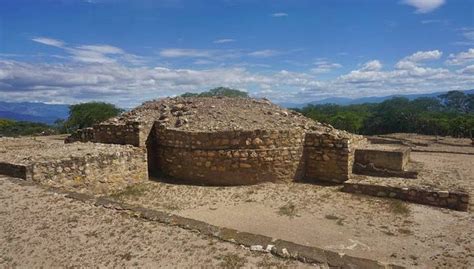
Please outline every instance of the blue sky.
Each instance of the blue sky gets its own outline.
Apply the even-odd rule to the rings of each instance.
[[[355,97],[474,89],[474,1],[464,0],[270,0],[266,1],[246,0],[137,0],[133,1],[117,0],[0,0],[0,93],[4,101],[37,101],[55,103],[74,103],[92,100],[103,100],[129,108],[148,99],[180,94],[187,91],[200,91],[219,86],[228,86],[248,91],[252,96],[269,98],[277,102],[306,102],[334,96]]]

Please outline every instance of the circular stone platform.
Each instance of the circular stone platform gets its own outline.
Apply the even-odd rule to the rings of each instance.
[[[305,161],[304,155],[304,142],[306,133],[322,133],[339,138],[350,137],[348,133],[340,131],[307,118],[299,113],[282,108],[264,99],[213,97],[203,97],[183,98],[177,97],[147,102],[131,111],[102,123],[103,126],[119,125],[132,122],[153,123],[147,143],[149,167],[176,179],[199,184],[228,185],[254,184],[265,181],[277,182],[298,180],[304,176]]]

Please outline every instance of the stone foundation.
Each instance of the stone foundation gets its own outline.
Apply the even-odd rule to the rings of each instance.
[[[0,157],[0,174],[48,185],[60,187],[64,186],[82,188],[86,188],[95,192],[103,193],[116,190],[138,182],[148,180],[148,173],[146,149],[125,145],[108,145],[89,143],[75,143],[66,145],[58,143],[46,143],[33,139],[12,139],[3,142],[7,150]]]
[[[385,169],[395,171],[404,171],[408,163],[411,150],[407,147],[400,147],[394,148],[390,147],[381,147],[369,146],[371,147],[360,149],[362,148],[355,149],[355,163],[357,163],[365,166],[372,165],[380,169]]]
[[[460,211],[468,211],[469,205],[469,196],[467,193],[456,191],[440,191],[417,188],[407,188],[388,186],[364,184],[360,183],[345,182],[342,191],[350,193],[363,194],[380,197],[387,197],[416,203],[452,209]]]

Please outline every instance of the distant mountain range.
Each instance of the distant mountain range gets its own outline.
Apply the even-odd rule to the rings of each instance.
[[[0,118],[10,119],[20,121],[30,121],[51,124],[58,119],[65,119],[68,117],[69,105],[65,104],[49,104],[33,102],[4,102],[0,101]],[[422,94],[394,95],[379,97],[366,97],[354,99],[341,97],[334,97],[306,103],[279,103],[279,105],[289,108],[301,108],[309,104],[327,104],[329,103],[341,105],[346,105],[368,103],[379,103],[393,97],[405,97],[411,100],[421,97],[435,97],[446,92],[435,92],[437,93]],[[467,94],[474,94],[474,89],[472,90],[463,91]]]
[[[342,97],[336,97],[326,98],[321,100],[304,103],[288,103],[284,102],[278,104],[284,107],[291,108],[301,108],[309,104],[317,105],[324,104],[350,105],[354,104],[373,103],[379,103],[394,97],[405,97],[411,100],[421,97],[436,97],[447,92],[434,92],[436,93],[420,94],[394,95],[385,96],[377,97],[364,97],[355,99]],[[474,89],[470,90],[463,91],[467,94],[474,94]]]
[[[31,102],[20,102],[16,103],[12,102],[4,102],[0,101],[0,118],[4,118],[9,119],[20,121],[27,121],[40,122],[50,124],[54,123],[58,119],[67,119],[69,110],[69,105],[57,104],[50,104]]]

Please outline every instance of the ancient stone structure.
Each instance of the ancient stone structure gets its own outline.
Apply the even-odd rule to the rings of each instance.
[[[396,171],[404,171],[406,168],[409,160],[409,156],[411,151],[408,147],[395,147],[379,146],[371,145],[364,148],[358,149],[355,152],[355,162],[360,164],[365,165],[373,164],[376,168],[385,169]]]
[[[200,184],[227,185],[253,184],[266,181],[282,182],[300,180],[342,182],[349,178],[354,157],[354,146],[363,138],[308,119],[296,112],[283,109],[264,99],[260,100],[245,98],[204,98],[169,98],[145,103],[133,110],[118,117],[94,126],[92,138],[90,133],[71,136],[66,142],[72,142],[76,140],[116,144],[128,144],[147,149],[149,168],[151,172],[159,172],[178,180]]]
[[[147,159],[144,149],[127,145],[108,145],[92,143],[80,143],[68,144],[45,142],[29,138],[14,139],[8,138],[1,138],[0,149],[2,153],[0,157],[0,174],[21,178],[52,186],[69,186],[88,189],[98,192],[110,192],[144,180],[148,180]]]
[[[440,190],[426,189],[419,187],[400,187],[365,184],[357,182],[345,182],[342,190],[349,193],[364,194],[380,197],[387,197],[422,204],[452,209],[462,211],[468,211],[469,207],[469,196],[466,192]]]

